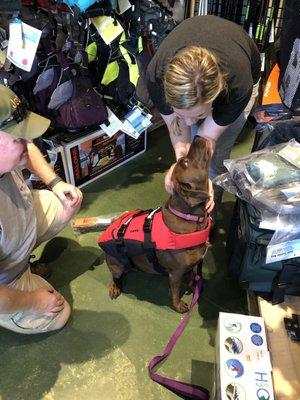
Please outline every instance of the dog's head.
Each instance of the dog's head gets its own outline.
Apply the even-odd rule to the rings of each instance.
[[[208,170],[212,152],[210,143],[207,139],[197,136],[196,136],[190,147],[189,151],[186,157],[184,157],[178,160],[173,170],[172,177],[171,177],[174,187],[174,192],[181,197],[183,197],[185,201],[189,206],[193,207],[201,203],[204,204],[209,197],[208,188]]]

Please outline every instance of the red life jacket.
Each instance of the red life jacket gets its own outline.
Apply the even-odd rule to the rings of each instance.
[[[129,265],[131,256],[142,254],[149,249],[160,250],[177,250],[191,248],[206,243],[208,240],[211,227],[211,221],[209,217],[207,227],[202,230],[190,233],[176,233],[170,230],[163,221],[161,209],[144,211],[137,209],[123,214],[114,221],[111,224],[98,239],[99,246],[108,254],[116,258],[124,265]]]

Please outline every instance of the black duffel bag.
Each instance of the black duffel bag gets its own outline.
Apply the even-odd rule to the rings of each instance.
[[[274,232],[270,230],[263,229],[259,227],[261,216],[259,211],[250,204],[237,198],[227,241],[228,263],[229,274],[237,279],[243,288],[255,292],[275,304],[282,302],[285,294],[289,294],[300,295],[300,257],[266,264],[266,254],[267,246]]]

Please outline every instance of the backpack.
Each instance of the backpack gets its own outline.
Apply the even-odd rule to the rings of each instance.
[[[260,124],[256,125],[256,132],[252,152],[261,150],[267,147],[274,146],[281,143],[285,143],[292,139],[294,139],[300,143],[300,120],[294,119],[289,120],[279,121],[273,121],[268,123]]]
[[[252,205],[242,200],[237,199],[234,210],[226,246],[228,257],[228,266],[229,274],[237,279],[242,287],[248,290],[253,291],[275,304],[283,302],[285,294],[289,294],[300,295],[300,257],[266,264],[266,255],[267,247],[274,232],[270,230],[260,228],[261,216],[259,211]]]
[[[56,127],[77,131],[86,128],[98,126],[106,120],[108,116],[106,107],[100,94],[94,89],[87,73],[87,55],[83,50],[82,54],[82,67],[74,76],[69,67],[62,52],[57,54],[57,59],[61,67],[61,78],[56,88],[53,92],[49,103],[48,108],[52,110],[53,116],[53,121]]]
[[[237,199],[234,209],[226,245],[228,260],[228,264],[229,274],[238,279],[239,283],[245,288],[258,293],[269,300],[274,304],[284,301],[284,294],[300,294],[300,259],[296,258],[267,264],[265,263],[266,257],[267,247],[273,235],[274,231],[263,229],[259,227],[261,220],[261,213],[251,204],[239,199]],[[296,119],[280,120],[261,124],[257,124],[255,137],[252,152],[261,150],[268,147],[287,142],[293,138],[300,142],[300,121]]]

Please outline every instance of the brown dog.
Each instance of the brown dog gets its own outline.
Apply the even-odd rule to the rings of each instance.
[[[210,218],[207,213],[205,207],[207,201],[209,197],[208,190],[208,168],[211,155],[211,148],[209,142],[205,139],[197,136],[191,145],[188,155],[177,162],[174,168],[172,176],[172,180],[174,187],[174,192],[162,208],[162,218],[166,226],[173,232],[181,234],[187,234],[198,231],[204,230],[209,232],[210,224]],[[201,263],[207,249],[207,233],[204,243],[191,247],[182,249],[162,250],[155,250],[155,257],[159,264],[169,276],[169,282],[173,307],[178,312],[183,313],[188,311],[188,305],[180,299],[180,288],[183,277],[189,275],[188,272]],[[123,274],[128,268],[110,254],[106,254],[106,259],[107,265],[112,274],[113,280],[109,289],[109,294],[112,299],[116,299],[120,295],[122,288],[121,282]],[[145,254],[139,254],[131,257],[130,260],[134,266],[146,272],[157,273],[149,259]],[[193,290],[193,282],[189,279],[189,288]],[[100,243],[101,236],[99,242],[100,246],[105,249]]]

